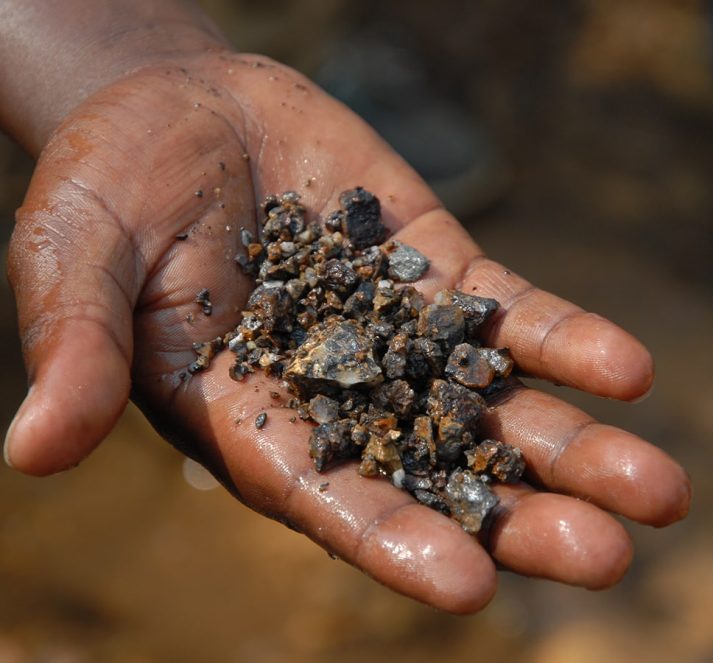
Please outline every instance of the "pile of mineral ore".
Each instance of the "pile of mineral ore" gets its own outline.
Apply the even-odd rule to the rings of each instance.
[[[359,186],[340,195],[340,207],[321,223],[308,221],[299,196],[292,191],[265,199],[260,239],[242,229],[243,250],[235,261],[257,281],[238,327],[221,340],[236,356],[230,375],[237,381],[258,368],[285,381],[294,397],[287,403],[302,419],[314,422],[308,451],[320,473],[342,459],[361,459],[357,471],[365,477],[384,476],[426,505],[454,518],[468,533],[477,533],[499,501],[490,488],[493,482],[517,482],[525,467],[520,450],[479,435],[479,423],[487,408],[485,398],[501,389],[514,364],[507,350],[480,346],[480,329],[498,307],[497,301],[453,290],[442,290],[429,305],[419,291],[405,283],[417,281],[429,268],[429,260],[417,250],[397,240],[388,240],[378,198]]]

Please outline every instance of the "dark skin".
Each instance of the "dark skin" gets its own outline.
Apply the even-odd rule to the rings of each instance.
[[[632,434],[605,425],[552,396],[515,384],[486,415],[485,433],[521,448],[528,463],[526,482],[496,489],[502,500],[491,529],[478,540],[384,481],[360,478],[349,464],[319,476],[306,453],[309,428],[268,394],[280,387],[260,375],[238,384],[228,378],[229,355],[219,356],[208,371],[182,381],[181,374],[193,358],[191,343],[217,336],[234,326],[252,285],[233,264],[241,226],[255,228],[258,203],[267,193],[296,189],[316,217],[337,207],[338,192],[358,184],[380,195],[386,221],[396,236],[431,258],[432,268],[417,286],[429,297],[446,286],[497,298],[504,309],[486,331],[487,344],[509,347],[523,372],[607,397],[633,401],[650,390],[654,374],[651,356],[637,340],[614,324],[543,291],[486,257],[414,172],[367,125],[299,74],[263,57],[234,53],[203,16],[185,2],[65,2],[7,0],[0,8],[0,120],[4,128],[40,159],[12,238],[9,275],[17,297],[21,336],[31,389],[7,437],[6,456],[16,469],[39,476],[74,467],[111,431],[131,395],[170,441],[208,466],[243,503],[304,532],[322,546],[397,591],[451,612],[477,612],[496,591],[496,567],[592,588],[604,588],[620,580],[633,554],[626,530],[608,512],[659,527],[685,516],[691,493],[686,473],[666,454]],[[200,289],[209,288],[214,312],[207,318],[194,300]],[[268,423],[258,431],[253,420],[265,409]]]

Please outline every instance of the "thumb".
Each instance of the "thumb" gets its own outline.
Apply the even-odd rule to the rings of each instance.
[[[24,205],[18,212],[8,259],[8,274],[17,302],[21,340],[29,381],[29,390],[7,433],[4,452],[6,461],[16,469],[33,475],[46,475],[74,466],[90,453],[112,429],[128,401],[132,350],[132,312],[137,294],[137,259],[129,236],[109,206],[87,187],[70,178],[60,181],[52,174],[44,176],[39,167]]]

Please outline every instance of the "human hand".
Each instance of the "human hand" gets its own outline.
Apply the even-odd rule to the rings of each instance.
[[[104,88],[73,110],[44,149],[13,236],[9,274],[17,296],[21,334],[31,388],[9,434],[7,452],[14,467],[39,476],[71,467],[85,457],[115,425],[131,392],[163,434],[209,467],[244,503],[305,533],[322,546],[398,591],[447,610],[465,612],[481,609],[495,592],[495,564],[518,572],[598,589],[618,581],[630,562],[632,546],[624,529],[607,511],[659,527],[685,516],[691,492],[684,472],[666,454],[631,434],[601,424],[552,396],[518,385],[502,396],[485,418],[486,433],[522,449],[528,464],[525,483],[495,488],[502,500],[491,528],[478,540],[384,481],[359,477],[350,463],[318,475],[307,453],[308,423],[289,423],[291,412],[269,398],[276,385],[258,374],[238,384],[228,377],[229,355],[218,356],[209,370],[183,381],[181,375],[194,357],[190,344],[218,336],[234,326],[252,285],[233,262],[241,226],[255,227],[257,204],[266,193],[297,189],[308,209],[321,213],[336,208],[339,191],[361,184],[381,197],[385,221],[398,237],[430,257],[431,269],[417,286],[429,296],[450,286],[499,299],[504,311],[486,330],[487,344],[509,347],[522,372],[604,396],[632,400],[649,390],[654,374],[649,354],[635,339],[609,322],[542,291],[485,257],[414,172],[356,117],[291,70],[264,59],[217,50],[143,68]],[[214,305],[211,317],[204,316],[194,297],[208,287]],[[257,431],[254,417],[266,409],[268,425]]]

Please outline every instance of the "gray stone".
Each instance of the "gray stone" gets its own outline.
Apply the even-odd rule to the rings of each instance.
[[[460,523],[463,529],[470,534],[477,534],[495,506],[499,503],[499,499],[491,490],[487,484],[468,470],[457,469],[451,474],[445,489],[443,498],[453,518]]]
[[[428,259],[416,249],[397,240],[391,240],[384,245],[383,250],[387,255],[389,260],[388,273],[389,277],[395,281],[404,283],[417,281],[428,269],[430,264]]]
[[[362,326],[351,320],[332,319],[324,323],[312,326],[303,344],[299,347],[284,374],[285,378],[295,383],[303,394],[315,393],[323,388],[350,388],[361,385],[377,385],[382,379],[382,371],[373,355],[372,343]]]

